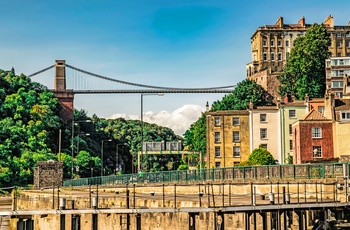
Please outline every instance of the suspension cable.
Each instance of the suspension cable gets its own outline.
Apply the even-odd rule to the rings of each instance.
[[[181,88],[165,87],[148,85],[133,83],[125,81],[114,79],[96,74],[77,68],[67,64],[65,64],[65,66],[72,69],[89,75],[106,80],[115,82],[123,84],[135,86],[140,87],[157,89],[170,90],[211,90],[224,89],[237,87],[234,85],[217,87],[201,88]]]
[[[53,66],[50,66],[46,68],[36,72],[27,76],[28,77],[30,78],[41,73],[46,71],[54,67],[56,65],[51,65]]]

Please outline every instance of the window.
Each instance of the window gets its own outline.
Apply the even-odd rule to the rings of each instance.
[[[289,135],[292,135],[292,124],[289,124]]]
[[[341,47],[341,41],[337,41],[336,44],[337,47]]]
[[[289,118],[296,118],[296,111],[294,110],[289,110]]]
[[[286,60],[290,59],[289,58],[289,52],[286,52]]]
[[[270,56],[271,61],[274,61],[275,59],[275,53],[271,53]]]
[[[341,53],[337,53],[337,57],[341,57]]]
[[[339,73],[339,76],[343,77],[344,75],[344,70],[339,70],[338,75]]]
[[[342,88],[343,86],[343,81],[332,81],[332,88]]]
[[[220,117],[215,117],[214,120],[214,126],[220,126]]]
[[[215,162],[215,168],[220,168],[221,167],[221,163],[219,162]]]
[[[337,37],[341,37],[341,33],[339,32],[337,32]]]
[[[266,61],[267,61],[267,53],[265,51],[263,54],[263,60]]]
[[[220,148],[220,146],[215,146],[215,157],[221,157]]]
[[[235,126],[240,125],[240,121],[239,118],[233,118],[232,120],[232,124]]]
[[[341,92],[336,92],[335,94],[338,98],[342,98],[342,94],[344,93]]]
[[[260,138],[263,139],[267,139],[267,128],[261,128],[260,131]]]
[[[282,61],[282,53],[280,51],[278,54],[278,61]]]
[[[322,147],[320,146],[313,146],[313,150],[312,154],[313,158],[322,158]]]
[[[318,112],[321,112],[319,113],[324,114],[324,106],[318,106]]]
[[[214,139],[215,143],[220,143],[220,132],[216,132],[214,133],[215,139],[215,141]]]
[[[240,140],[240,135],[239,131],[233,131],[233,142],[239,142]]]
[[[260,147],[266,149],[267,151],[267,144],[260,144]]]
[[[313,127],[312,130],[312,138],[322,138],[322,129],[319,127]]]
[[[347,32],[346,35],[346,37],[350,37],[350,32]]]
[[[274,39],[271,39],[270,44],[271,47],[275,46],[274,45]]]
[[[267,45],[267,44],[266,40],[263,40],[263,46],[266,47]]]
[[[282,45],[282,41],[280,40],[278,40],[278,47],[281,47]]]
[[[286,40],[285,42],[285,46],[288,47],[289,47],[289,40]]]
[[[291,153],[293,150],[293,140],[289,140],[289,147]]]
[[[341,119],[344,120],[350,120],[350,112],[342,112],[341,115]]]
[[[240,157],[240,146],[234,146],[233,151],[233,157]]]
[[[267,114],[260,114],[260,122],[267,122],[266,115]]]
[[[346,41],[346,47],[349,48],[350,46],[350,41]]]

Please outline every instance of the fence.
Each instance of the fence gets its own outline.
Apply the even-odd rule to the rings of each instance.
[[[186,170],[155,172],[135,174],[111,175],[107,176],[84,178],[64,181],[62,186],[76,186],[99,185],[115,185],[122,184],[145,183],[193,182],[200,181],[223,181],[228,180],[232,181],[237,180],[248,180],[271,179],[316,179],[335,178],[339,176],[349,175],[349,163],[330,163],[328,164],[309,164],[287,165],[252,166],[221,168],[202,169],[192,170]]]

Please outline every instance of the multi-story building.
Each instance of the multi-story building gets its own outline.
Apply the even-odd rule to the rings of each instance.
[[[280,163],[282,163],[281,158],[281,140],[280,117],[280,109],[276,106],[263,106],[255,108],[250,104],[249,114],[250,118],[250,153],[256,148],[260,146],[268,150],[276,160]]]
[[[312,24],[306,24],[304,16],[299,20],[297,24],[284,24],[283,17],[279,17],[275,25],[265,25],[258,28],[253,34],[251,38],[251,55],[252,61],[246,65],[247,78],[255,81],[262,86],[276,98],[278,94],[278,88],[279,82],[277,78],[287,62],[289,55],[293,47],[294,40],[299,36],[303,36]],[[328,47],[332,57],[341,57],[350,56],[350,24],[345,26],[334,26],[334,21],[333,16],[329,15],[323,23],[330,34],[331,38],[331,45]]]
[[[292,127],[293,131],[293,163],[298,164],[315,161],[322,160],[330,160],[334,158],[333,145],[333,137],[332,120],[327,118],[319,112],[315,110],[311,110],[304,118],[294,123]]]
[[[295,164],[321,160],[324,161],[341,161],[350,161],[350,149],[348,141],[350,134],[350,99],[341,98],[339,99],[332,91],[328,89],[321,105],[318,98],[312,103],[308,104],[310,111],[305,117],[292,125],[293,133],[293,160]],[[347,91],[348,86],[346,85],[343,90]]]
[[[207,144],[206,165],[208,168],[219,167],[231,167],[247,160],[250,153],[249,119],[249,112],[244,110],[240,111],[237,110],[233,111],[224,111],[208,112],[206,113],[207,133]]]
[[[345,94],[350,93],[348,92],[344,92],[345,86],[347,83],[348,85],[348,80],[347,76],[350,76],[350,57],[333,57],[331,58],[326,60],[326,88],[328,89],[335,94],[338,98],[342,98],[344,93]],[[349,48],[350,46],[350,40],[349,42]]]
[[[289,101],[287,96],[284,101],[280,105],[280,116],[281,116],[280,120],[281,124],[280,123],[281,135],[281,163],[285,164],[286,163],[290,163],[289,158],[293,156],[293,146],[292,129],[292,125],[300,119],[305,116],[308,110],[307,106],[308,100],[304,101],[299,101],[297,100],[293,101]]]

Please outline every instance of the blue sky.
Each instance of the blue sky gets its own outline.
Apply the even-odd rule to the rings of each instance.
[[[203,0],[199,1],[163,0],[68,0],[55,1],[47,0],[0,0],[1,10],[0,31],[0,69],[10,70],[13,66],[18,74],[23,73],[28,75],[51,65],[58,59],[64,59],[70,65],[105,76],[131,82],[153,85],[177,87],[205,87],[237,84],[245,78],[245,64],[250,62],[250,37],[258,27],[267,24],[274,24],[279,16],[284,16],[284,23],[295,23],[304,15],[307,23],[321,23],[328,15],[333,14],[336,25],[347,25],[350,17],[345,9],[350,9],[350,0],[327,1],[323,0],[289,1],[217,0],[213,1]],[[163,119],[162,125],[172,126],[181,123],[188,125],[197,119],[207,100],[211,103],[222,98],[223,94],[167,94],[162,97],[151,96],[144,99],[145,120],[151,122]],[[96,114],[101,117],[110,117],[123,116],[137,119],[140,114],[140,95],[76,95],[74,108],[86,110],[89,115]],[[50,88],[53,87],[53,70],[34,78]],[[185,127],[178,127],[180,135]]]

